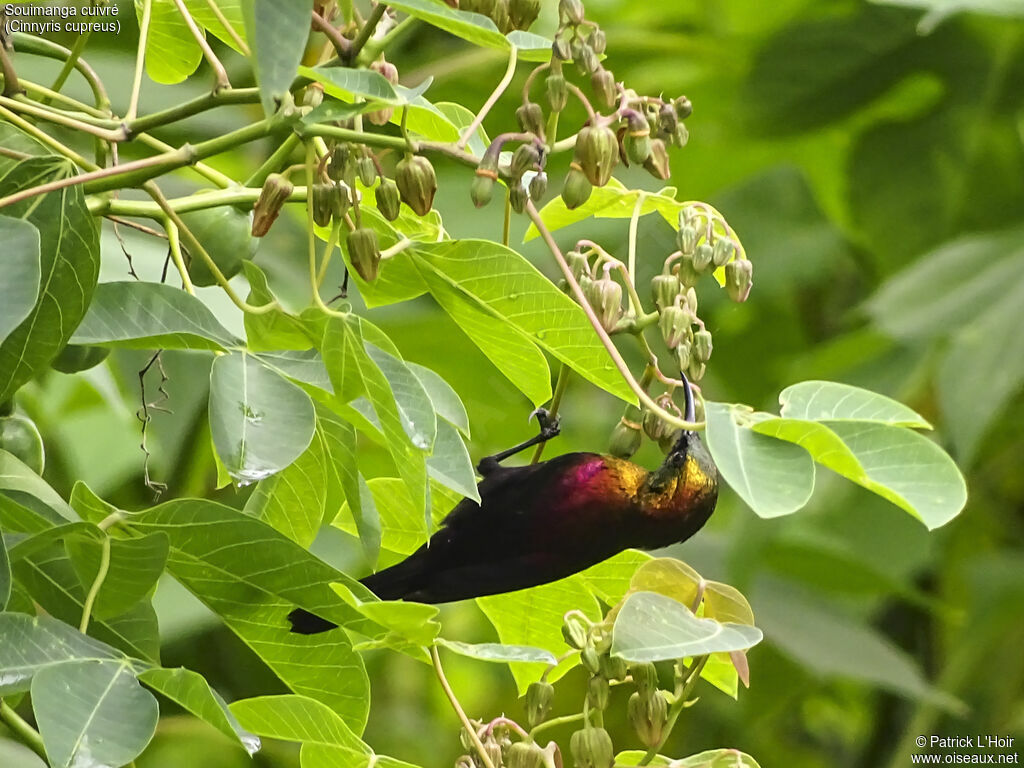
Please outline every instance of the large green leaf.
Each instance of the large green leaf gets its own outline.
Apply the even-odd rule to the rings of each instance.
[[[721,475],[733,490],[761,517],[774,517],[793,513],[805,505],[814,491],[814,465],[808,453],[799,447],[753,432],[751,415],[738,407],[709,401],[706,405],[707,431],[707,444]]]
[[[579,610],[596,622],[602,617],[600,607],[580,576],[573,576],[552,583],[499,596],[477,598],[478,605],[494,626],[503,645],[532,647],[552,651],[557,658],[565,649],[565,641],[561,633],[563,615],[570,610]],[[510,666],[520,694],[545,671],[545,664],[527,663]],[[563,663],[550,672],[547,678],[553,682],[567,672],[576,661],[572,660]]]
[[[41,669],[33,678],[31,689],[33,711],[52,768],[78,768],[82,766],[120,766],[130,762],[142,752],[155,732],[159,714],[157,700],[140,685],[128,660],[93,661],[81,660]]]
[[[251,756],[261,748],[260,739],[242,729],[224,702],[201,675],[191,670],[183,668],[151,668],[138,675],[140,681],[178,704],[222,733],[229,738],[238,740]]]
[[[262,104],[266,115],[274,114],[282,103],[297,73],[310,31],[313,0],[295,0],[283,3],[272,0],[244,0],[242,8],[246,36],[255,62],[255,74],[260,90]]]
[[[762,632],[753,626],[697,617],[687,606],[670,597],[655,592],[636,592],[629,596],[618,613],[613,629],[612,653],[631,662],[649,662],[726,652],[746,650],[762,640]]]
[[[202,301],[170,285],[132,281],[99,284],[88,311],[71,339],[74,344],[115,346],[139,349],[200,349],[221,351],[241,345],[220,323]]]
[[[0,490],[4,490],[27,494],[42,502],[53,511],[55,517],[65,520],[78,520],[77,515],[51,486],[11,453],[0,449]]]
[[[296,317],[279,308],[258,314],[245,313],[244,324],[248,349],[255,351],[292,350],[307,350],[313,345],[302,322]],[[276,298],[269,288],[266,275],[260,268],[249,260],[242,260],[242,270],[250,286],[248,302],[257,305],[267,304]]]
[[[899,427],[930,429],[931,425],[918,414],[903,404],[879,394],[841,383],[824,381],[806,381],[788,387],[781,392],[779,398],[781,406],[780,415],[785,418],[818,421],[852,421],[878,423]]]
[[[505,663],[527,663],[552,665],[558,661],[553,653],[544,649],[520,645],[511,645],[495,643],[483,643],[473,644],[439,639],[439,644],[458,654],[483,661]]]
[[[11,595],[12,587],[12,576],[6,544],[2,532],[4,528],[0,527],[0,612],[3,612],[6,608]]]
[[[208,0],[185,0],[185,4],[194,20],[217,38],[240,53],[243,53],[224,24],[211,9]],[[246,0],[215,0],[216,5],[224,19],[234,33],[244,41],[246,33],[241,4]]]
[[[210,376],[209,415],[213,441],[219,456],[231,477],[241,484],[247,484],[267,477],[287,467],[308,448],[315,430],[315,413],[310,397],[301,389],[247,353],[236,353],[219,357],[214,362]]]
[[[369,342],[364,340],[366,353],[384,376],[392,390],[401,420],[402,426],[413,445],[424,451],[432,452],[437,431],[437,419],[432,402],[418,376],[399,358]]]
[[[86,207],[81,185],[74,185],[43,195],[33,197],[3,209],[4,216],[31,224],[39,232],[39,287],[33,308],[17,327],[10,331],[0,344],[0,403],[8,400],[19,387],[48,365],[67,342],[88,307],[98,278],[99,264],[99,242],[98,227]],[[73,167],[65,160],[54,157],[32,157],[0,169],[0,197],[73,174]]]
[[[5,247],[4,280],[0,287],[0,343],[27,318],[35,305],[40,285],[40,233],[30,221],[0,215],[0,239]]]
[[[110,542],[109,566],[93,606],[93,616],[108,618],[123,615],[151,594],[164,570],[167,561],[169,544],[165,534],[159,533],[133,540],[114,540]],[[95,581],[100,570],[102,543],[95,538],[75,537],[64,542],[71,561],[83,587],[88,590]]]
[[[414,363],[405,363],[419,380],[424,389],[427,393],[437,415],[446,420],[458,429],[468,437],[470,430],[469,419],[465,407],[456,391],[441,376],[431,369]]]
[[[499,244],[483,240],[460,240],[414,246],[412,250],[421,273],[438,302],[510,379],[526,377],[523,391],[539,405],[550,391],[547,377],[535,384],[537,345],[598,386],[630,403],[634,396],[617,371],[579,306],[557,288],[520,254]],[[503,329],[499,338],[490,337],[497,325]],[[510,336],[515,346],[505,347]]]
[[[196,71],[202,59],[202,51],[172,0],[151,0],[151,6],[145,60],[147,75],[156,82],[163,84],[174,84],[183,81]],[[143,0],[135,0],[135,10],[140,26],[143,18]]]

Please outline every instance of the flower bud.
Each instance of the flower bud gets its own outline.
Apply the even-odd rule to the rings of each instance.
[[[569,40],[563,36],[559,35],[554,39],[552,47],[552,52],[555,59],[562,61],[568,61],[572,60],[572,52]]]
[[[502,768],[503,764],[502,746],[496,739],[488,739],[483,744],[484,750],[489,758],[494,768]]]
[[[365,187],[371,187],[376,182],[377,176],[377,169],[372,157],[368,155],[362,155],[357,162],[357,169],[360,180]]]
[[[570,741],[570,746],[575,768],[612,768],[614,761],[614,754],[613,745],[610,737],[604,728],[587,727],[572,734]]]
[[[458,9],[467,12],[479,13],[479,0],[459,0]]]
[[[616,103],[616,95],[617,95],[614,76],[612,72],[599,66],[594,71],[591,77],[591,86],[597,101],[600,106],[607,109],[611,109]]]
[[[533,142],[526,142],[517,147],[510,162],[510,172],[513,178],[520,178],[527,170],[534,170],[539,167],[540,157],[540,152],[537,147]]]
[[[526,30],[535,22],[539,15],[541,5],[540,0],[510,0],[509,5],[509,15],[512,26],[516,29],[522,30]]]
[[[559,17],[561,21],[570,25],[578,25],[584,20],[584,10],[582,0],[559,0],[558,8],[559,10]]]
[[[691,356],[690,365],[687,370],[687,377],[692,382],[697,382],[703,379],[706,371],[706,364],[697,360],[695,356]]]
[[[479,208],[488,204],[491,199],[495,181],[498,177],[498,154],[489,149],[484,155],[476,170],[476,174],[471,187],[471,197],[475,206]]]
[[[646,120],[639,112],[631,111],[627,116],[627,123],[626,130],[623,140],[623,144],[628,160],[633,163],[642,164],[646,162],[651,153],[650,129]]]
[[[695,250],[698,237],[697,229],[692,225],[688,224],[681,227],[676,234],[676,245],[680,252],[684,254],[693,254]]]
[[[713,262],[716,267],[721,267],[728,263],[733,257],[735,253],[735,244],[729,237],[717,237],[713,247],[713,254],[712,258]]]
[[[710,358],[713,350],[712,335],[708,330],[701,330],[694,333],[693,350],[693,355],[695,359],[702,363],[706,363]]]
[[[606,37],[604,32],[600,28],[595,26],[587,39],[587,42],[596,54],[600,55],[604,53],[606,49]]]
[[[588,684],[587,698],[589,706],[593,709],[602,710],[606,709],[609,701],[610,690],[608,680],[599,674],[595,674],[589,679]]]
[[[657,690],[658,680],[658,675],[656,667],[653,663],[638,663],[629,665],[629,672],[638,691],[642,694],[649,693]]]
[[[344,142],[335,145],[331,151],[327,172],[329,178],[333,181],[343,181],[350,186],[354,185],[355,169],[355,148],[351,143]]]
[[[628,673],[628,669],[625,660],[619,657],[609,655],[601,656],[601,663],[600,672],[607,680],[612,681],[624,680]],[[639,439],[640,431],[635,430]]]
[[[654,277],[651,282],[652,297],[658,310],[662,311],[673,305],[680,291],[680,284],[677,277],[671,274],[659,274]]]
[[[262,237],[267,233],[278,216],[283,206],[293,191],[294,187],[282,174],[271,174],[266,179],[261,189],[259,197],[254,205],[254,213],[251,226],[251,233],[253,237]]]
[[[725,264],[726,289],[731,299],[736,302],[744,302],[749,295],[752,285],[752,262],[746,259],[738,259]]]
[[[543,133],[544,127],[544,118],[541,106],[533,102],[527,102],[516,109],[516,119],[521,129],[525,132],[529,132],[539,136]]]
[[[644,167],[650,174],[656,178],[666,180],[671,176],[670,159],[664,143],[661,139],[653,139],[650,141],[651,147],[651,152],[649,157],[644,163]]]
[[[659,447],[662,452],[666,454],[669,452],[678,441],[681,431],[678,429],[672,429],[670,428],[662,438],[658,442]]]
[[[475,12],[479,13],[486,16],[490,16],[494,10],[495,0],[476,0],[475,5],[476,5]]]
[[[582,649],[581,654],[581,664],[589,671],[594,675],[599,671],[600,655],[592,646],[587,646]]]
[[[592,190],[592,185],[577,164],[573,162],[566,177],[561,196],[567,208],[571,210],[583,205],[590,197]]]
[[[640,429],[634,424],[621,418],[620,421],[613,430],[609,445],[609,453],[617,458],[628,459],[632,457],[640,447],[642,443],[642,434]],[[602,664],[604,659],[609,657],[602,657]]]
[[[603,655],[607,654],[610,650],[612,642],[612,633],[600,625],[598,625],[592,628],[590,635],[590,639],[595,649],[599,654]]]
[[[574,59],[578,69],[581,75],[589,75],[596,71],[600,66],[600,60],[598,56],[588,44],[583,44],[579,49]]]
[[[381,75],[391,84],[395,84],[399,81],[399,76],[397,68],[394,64],[386,61],[383,56],[370,64],[369,68]],[[393,115],[394,110],[391,106],[383,109],[371,111],[366,113],[367,120],[376,125],[384,125],[388,123]]]
[[[691,361],[692,343],[688,340],[683,340],[677,345],[675,349],[677,365],[680,371],[684,371],[689,368]]]
[[[673,145],[680,148],[684,147],[688,143],[689,135],[688,129],[686,127],[683,123],[679,123],[675,128],[670,138]]]
[[[389,221],[395,221],[400,214],[400,195],[397,186],[394,181],[383,177],[380,184],[375,191],[375,197],[376,207],[385,218]]]
[[[545,681],[538,681],[530,684],[526,693],[526,706],[529,725],[534,727],[546,719],[551,708],[554,695],[554,688],[552,684]]]
[[[544,754],[542,749],[534,741],[518,741],[511,744],[508,748],[506,758],[506,765],[510,768],[540,768],[543,764]]]
[[[589,274],[589,264],[587,259],[580,251],[572,250],[565,253],[566,261],[574,277],[579,281],[585,275]]]
[[[694,267],[698,272],[703,273],[711,266],[713,259],[713,247],[706,242],[697,245],[693,255],[693,263]]]
[[[621,314],[622,287],[609,277],[605,277],[588,284],[584,292],[587,299],[593,309],[605,331],[612,332]]]
[[[678,123],[678,119],[674,107],[670,104],[664,104],[659,108],[658,115],[659,132],[667,136],[673,133]]]
[[[693,254],[683,252],[678,263],[679,267],[677,273],[679,281],[684,288],[689,288],[695,285],[699,279],[700,273],[695,268]]]
[[[670,349],[674,349],[686,336],[693,319],[687,310],[675,305],[670,305],[663,309],[659,318],[659,327],[666,345]]]
[[[529,196],[531,200],[538,201],[544,196],[547,190],[547,174],[543,171],[538,171],[530,181],[529,188]]]
[[[546,79],[545,85],[549,104],[553,111],[558,112],[564,109],[568,100],[568,91],[567,82],[563,74],[557,73],[552,73]]]
[[[687,119],[692,113],[692,105],[689,99],[685,96],[680,96],[672,102],[674,108],[678,119],[681,121]]]
[[[332,217],[334,205],[334,198],[336,187],[335,183],[327,182],[314,183],[312,196],[313,206],[313,218],[316,225],[323,227],[329,225]]]
[[[521,182],[521,180],[512,180],[509,187],[508,196],[510,207],[517,213],[522,213],[529,198],[528,192]]]
[[[664,422],[658,414],[652,411],[645,411],[643,419],[643,427],[644,431],[651,440],[658,442],[671,432],[671,426]]]
[[[698,317],[698,303],[696,291],[693,287],[688,287],[685,294],[685,305],[692,317]]]
[[[419,216],[424,216],[430,211],[437,188],[436,176],[432,166],[427,158],[417,155],[408,155],[397,164],[396,171],[396,181],[402,201],[409,205]]]
[[[649,748],[654,748],[660,744],[667,720],[667,703],[663,695],[658,690],[647,693],[635,693],[630,697],[627,710],[629,719],[642,743]]]
[[[347,242],[350,260],[357,273],[365,282],[371,282],[377,278],[381,255],[375,230],[367,228],[358,228],[348,233]]]
[[[591,184],[598,186],[604,186],[610,178],[612,169],[618,159],[618,140],[611,128],[604,126],[586,126],[579,131],[575,151],[575,159]]]
[[[563,621],[562,632],[563,636],[569,646],[575,649],[581,650],[586,647],[588,635],[588,629],[580,619],[576,616],[570,615]]]
[[[324,91],[322,84],[314,82],[306,86],[303,92],[302,101],[302,106],[307,107],[314,108],[322,104]]]
[[[510,4],[510,0],[494,0],[494,5],[489,14],[496,26],[502,34],[506,34],[512,30],[512,25],[509,12]]]

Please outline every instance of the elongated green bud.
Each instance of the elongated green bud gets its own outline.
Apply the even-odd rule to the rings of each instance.
[[[588,44],[584,43],[576,53],[574,60],[581,75],[590,75],[600,67],[600,60],[598,56]]]
[[[638,425],[623,418],[613,430],[609,445],[609,453],[617,458],[628,459],[632,457],[642,445],[642,433]],[[603,669],[604,659],[610,657],[602,657],[602,671]]]
[[[562,632],[563,636],[569,646],[575,649],[581,650],[586,647],[588,635],[588,629],[578,617],[570,615],[563,621]]]
[[[669,307],[673,306],[680,292],[681,287],[678,279],[675,275],[669,274],[659,274],[654,277],[651,282],[652,297],[658,310],[662,311]]]
[[[676,234],[676,243],[679,250],[684,254],[693,254],[695,250],[698,237],[698,233],[696,227],[691,224],[687,224],[680,227]]]
[[[701,330],[694,333],[693,350],[694,357],[701,363],[705,363],[710,359],[713,350],[712,335],[708,330]]]
[[[606,109],[611,109],[616,103],[617,92],[613,73],[598,65],[591,77],[591,86],[597,101],[600,106]]]
[[[329,178],[333,181],[343,181],[351,187],[354,183],[356,170],[355,145],[347,142],[343,142],[335,145],[331,151],[327,172]]]
[[[554,58],[563,62],[572,60],[572,51],[570,41],[562,35],[557,35],[553,42],[552,51]]]
[[[336,187],[335,183],[325,182],[319,182],[314,184],[312,196],[313,202],[313,218],[315,223],[319,226],[323,227],[329,225],[331,220],[334,206],[334,198]]]
[[[370,69],[380,74],[392,84],[396,84],[399,79],[398,71],[394,64],[384,60],[383,57],[373,62],[369,66]],[[394,110],[391,106],[386,108],[371,111],[366,114],[367,119],[372,123],[376,125],[384,125],[388,123],[393,116]]]
[[[570,164],[570,170],[566,177],[561,196],[567,208],[571,210],[583,205],[589,198],[593,189],[592,185],[577,163]]]
[[[736,302],[744,302],[749,295],[752,285],[752,262],[745,259],[738,259],[725,264],[726,288],[731,299]]]
[[[636,687],[638,692],[642,694],[657,691],[658,679],[657,669],[653,663],[636,663],[629,665],[629,672]]]
[[[679,264],[678,277],[684,288],[688,288],[694,286],[697,282],[700,276],[700,272],[695,269],[694,262],[694,258],[693,254],[684,252],[681,257],[678,263]]]
[[[678,119],[681,121],[687,119],[692,113],[692,105],[689,99],[685,95],[677,98],[672,102],[674,108]]]
[[[674,131],[678,123],[678,119],[674,107],[670,104],[663,104],[658,111],[659,132],[663,135],[671,135]]]
[[[526,706],[529,725],[533,727],[546,720],[551,708],[554,696],[554,686],[546,681],[538,681],[530,684],[526,693]]]
[[[675,305],[671,305],[663,309],[659,318],[659,327],[666,345],[669,349],[673,349],[685,338],[689,330],[692,319],[690,314],[687,310]]]
[[[539,136],[543,133],[544,125],[544,118],[541,106],[533,102],[527,102],[516,109],[516,118],[519,125],[522,130]]]
[[[614,753],[612,741],[608,733],[602,728],[588,727],[573,733],[570,740],[570,747],[576,768],[612,768],[614,761]]]
[[[712,260],[716,267],[721,267],[728,263],[732,259],[735,254],[735,244],[730,238],[719,236],[714,242]]]
[[[584,20],[584,8],[581,0],[559,0],[559,17],[562,22],[571,25],[578,25]]]
[[[612,169],[618,160],[618,141],[614,131],[606,126],[585,126],[578,134],[574,158],[589,181],[596,186],[603,186],[610,180]]]
[[[359,228],[350,232],[347,237],[347,245],[351,262],[356,271],[364,281],[371,282],[377,278],[381,255],[376,232],[368,228]]]
[[[681,148],[688,144],[689,134],[688,130],[683,123],[678,123],[670,137],[672,145]]]
[[[510,172],[513,178],[520,178],[526,171],[538,169],[540,160],[540,152],[535,144],[530,142],[521,144],[514,152],[510,164]]]
[[[665,436],[671,432],[671,426],[665,423],[659,415],[652,411],[646,411],[643,420],[643,428],[648,437],[656,442],[661,441]]]
[[[267,233],[278,216],[284,204],[294,190],[294,186],[282,174],[271,174],[266,179],[261,189],[259,197],[254,205],[254,212],[251,227],[251,234],[255,237],[262,237]]]
[[[622,287],[615,281],[607,277],[590,282],[583,291],[605,331],[612,332],[621,314]]]
[[[630,162],[638,164],[644,164],[650,156],[651,151],[650,128],[645,118],[639,113],[631,110],[627,115],[627,123],[623,139],[623,147]]]
[[[568,100],[568,92],[567,82],[563,74],[557,73],[551,73],[546,79],[545,84],[549,105],[553,111],[559,112],[565,108]]]
[[[534,741],[518,741],[511,744],[508,748],[506,756],[506,763],[509,768],[539,768],[543,765],[544,755],[543,751]]]
[[[402,201],[409,205],[418,216],[424,216],[431,210],[433,201],[437,188],[436,176],[433,167],[427,158],[419,155],[408,155],[396,165],[396,181]]]
[[[701,381],[705,375],[706,369],[706,363],[697,360],[695,355],[692,354],[689,368],[687,370],[687,376],[690,381],[693,382]]]
[[[538,171],[531,179],[529,185],[529,196],[531,200],[538,201],[546,194],[548,181],[547,174],[543,171]]]
[[[565,257],[570,270],[578,282],[583,276],[589,274],[589,264],[587,258],[581,252],[574,250],[566,252]]]
[[[612,681],[624,680],[628,673],[628,669],[625,660],[619,657],[608,655],[601,656],[601,663],[600,672],[607,680]],[[638,438],[641,430],[636,430]]]
[[[606,49],[606,37],[604,32],[599,27],[595,27],[587,38],[587,42],[596,54],[600,55],[604,53]]]
[[[505,35],[512,30],[512,24],[509,12],[510,4],[510,0],[494,0],[493,8],[490,13],[490,17],[494,22],[496,27]]]
[[[678,369],[684,371],[689,368],[691,361],[692,345],[689,339],[680,342],[675,349]]]
[[[376,182],[377,176],[377,171],[376,166],[372,158],[368,155],[362,155],[357,162],[357,169],[360,180],[365,187],[371,187]]]
[[[587,646],[582,649],[581,654],[581,664],[589,671],[593,674],[598,673],[600,666],[600,654],[591,646]]]
[[[389,221],[394,221],[400,216],[400,194],[394,181],[383,177],[380,184],[375,191],[375,199],[376,205],[381,214]]]
[[[643,167],[655,178],[666,180],[671,176],[670,159],[664,142],[660,139],[651,139],[651,153]]]
[[[603,710],[607,708],[610,694],[609,681],[599,674],[595,674],[589,679],[587,696],[589,705],[592,709]]]
[[[694,267],[698,272],[703,273],[711,266],[713,259],[713,247],[705,242],[697,246],[694,251],[693,260]]]
[[[471,187],[471,197],[477,209],[487,205],[491,199],[495,182],[498,177],[498,153],[487,150],[476,170],[476,174]]]
[[[525,206],[529,198],[529,194],[521,182],[521,180],[511,180],[508,194],[511,208],[517,213],[521,213],[525,210]]]
[[[667,703],[664,697],[658,690],[647,693],[634,693],[630,698],[627,706],[628,717],[641,742],[649,748],[657,747],[661,741],[667,721]]]
[[[509,16],[511,24],[515,29],[526,30],[535,22],[539,15],[541,5],[540,0],[510,0],[509,5]]]

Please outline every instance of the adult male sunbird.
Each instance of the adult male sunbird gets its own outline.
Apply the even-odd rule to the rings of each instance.
[[[541,433],[519,445],[484,459],[478,464],[480,502],[465,498],[451,511],[425,545],[398,564],[366,577],[361,582],[383,600],[401,599],[426,603],[443,603],[518,590],[558,580],[588,568],[628,548],[656,549],[687,540],[703,526],[715,509],[718,489],[718,471],[696,432],[683,430],[659,468],[650,472],[628,460],[589,452],[568,453],[536,464],[516,467],[501,466],[500,461],[559,434],[559,424],[542,409],[536,411]],[[337,625],[299,608],[289,614],[293,632],[312,634],[332,629]],[[685,420],[694,421],[693,395],[685,379]]]

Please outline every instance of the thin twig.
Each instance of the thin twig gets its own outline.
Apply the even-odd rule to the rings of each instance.
[[[246,42],[233,27],[214,0],[205,0],[209,9],[225,29],[243,55],[250,56],[251,52]]]
[[[53,138],[33,124],[27,121],[15,113],[0,105],[0,116],[44,144],[70,160],[78,166],[91,170],[98,169],[97,165],[86,159],[70,148]]]
[[[386,11],[386,3],[382,2],[378,2],[373,8],[365,22],[362,26],[358,35],[350,47],[345,61],[350,64],[355,61],[363,47],[372,36],[378,24]]]
[[[312,13],[313,25],[326,35],[337,53],[343,60],[347,60],[352,44],[349,40],[342,35],[339,30],[332,25],[314,10]]]
[[[514,77],[518,54],[518,48],[512,44],[509,54],[507,69],[502,79],[492,92],[471,123],[465,130],[462,136],[456,144],[456,149],[463,149],[482,123],[488,113],[509,85]]]
[[[480,759],[486,768],[495,768],[476,731],[470,722],[454,693],[443,671],[441,664],[437,645],[433,645],[429,648],[434,669],[440,683],[453,709],[456,713],[474,745]]]
[[[10,38],[14,44],[15,50],[23,52],[64,61],[68,60],[71,56],[70,50],[47,39],[38,37],[22,32],[14,32]],[[98,75],[84,59],[80,57],[74,64],[74,68],[85,78],[93,93],[96,108],[105,114],[109,113],[110,101],[105,88]]]
[[[27,99],[21,100],[0,96],[0,104],[40,119],[92,135],[109,142],[117,142],[125,140],[126,136],[124,129],[114,130],[104,129],[59,112],[41,107]]]
[[[551,402],[548,408],[549,417],[553,419],[557,416],[558,411],[568,383],[570,369],[567,365],[563,363],[560,368],[555,388]],[[542,456],[547,441],[543,441],[537,445],[530,463],[535,464],[539,462]]]
[[[147,431],[152,418],[150,410],[168,413],[171,412],[161,405],[170,399],[165,387],[168,378],[162,364],[161,354],[163,350],[157,350],[144,367],[138,373],[142,405],[135,415],[142,424],[140,447],[144,454],[144,483],[154,494],[154,501],[158,500],[167,487],[166,484],[153,481],[150,476],[149,465],[151,454],[147,446]],[[151,403],[146,399],[145,376],[155,363],[158,367],[161,377],[158,391],[160,398]]]
[[[0,71],[2,71],[4,81],[3,96],[11,97],[23,91],[8,53],[5,46],[0,41]]]
[[[214,71],[216,85],[213,92],[232,88],[225,68],[210,46],[203,32],[198,26],[192,17],[184,3],[184,0],[173,0],[173,1],[190,32],[199,46],[205,59]]]
[[[109,570],[111,549],[111,540],[109,536],[104,536],[101,545],[101,557],[98,572],[85,598],[82,615],[79,627],[79,631],[84,635],[87,631],[91,614],[95,601]]]
[[[88,29],[79,36],[71,50],[70,55],[63,65],[52,85],[51,90],[59,92],[79,59],[91,34],[92,30]]]
[[[136,118],[141,86],[143,69],[145,60],[152,9],[152,0],[142,0],[142,12],[139,25],[139,36],[134,73],[128,109],[125,115],[125,121],[130,122]]]

